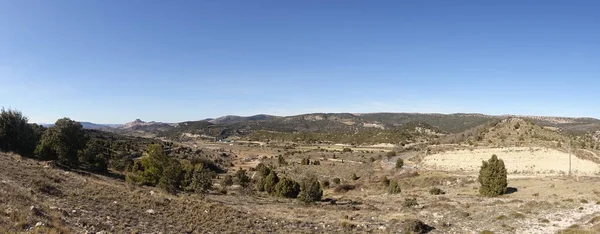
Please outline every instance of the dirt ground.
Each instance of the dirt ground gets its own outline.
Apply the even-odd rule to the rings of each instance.
[[[427,156],[423,160],[421,165],[425,168],[435,170],[462,171],[474,173],[478,171],[483,160],[488,160],[494,154],[504,161],[508,171],[509,175],[567,175],[569,172],[569,153],[560,151],[554,149],[538,147],[506,147],[504,148],[479,148],[448,151]],[[571,170],[572,174],[582,176],[589,176],[600,175],[600,166],[592,161],[581,159],[571,154]]]
[[[272,165],[280,175],[298,180],[310,175],[317,175],[319,180],[331,182],[324,190],[323,201],[312,204],[305,204],[297,200],[274,197],[264,193],[245,191],[236,186],[228,188],[226,194],[219,193],[219,181],[215,180],[215,190],[208,195],[184,194],[172,195],[166,194],[156,188],[130,186],[119,175],[105,176],[65,170],[14,155],[0,153],[0,233],[28,232],[39,233],[80,233],[105,231],[109,233],[378,233],[404,233],[409,219],[418,219],[427,225],[426,233],[477,233],[488,230],[498,233],[554,233],[576,225],[581,229],[591,228],[600,221],[600,178],[593,176],[570,177],[552,174],[529,177],[508,177],[508,194],[495,198],[479,197],[476,174],[469,170],[442,170],[426,167],[407,161],[403,168],[394,168],[395,159],[413,157],[413,153],[387,158],[382,151],[357,151],[350,153],[303,148],[296,149],[262,146],[234,146],[222,145],[225,150],[235,152],[237,157],[230,173],[241,167],[247,169],[261,163]],[[523,157],[557,154],[551,151],[510,149],[513,154]],[[383,177],[399,182],[402,192],[389,195],[388,188],[383,182]],[[424,158],[424,164],[451,157],[457,153],[439,156],[429,155]],[[300,165],[302,157],[321,161],[320,165]],[[475,160],[480,166],[482,158],[488,159],[491,152],[485,151]],[[285,155],[286,165],[279,165],[276,155]],[[429,192],[434,187],[443,190],[445,194],[433,195]],[[518,162],[505,159],[509,170]],[[478,151],[464,151],[475,158],[479,155]],[[474,163],[464,163],[465,168],[476,167]],[[498,157],[503,158],[502,150],[497,150]],[[340,185],[333,183],[335,178],[340,178]],[[406,199],[415,199],[416,203],[408,203]],[[546,161],[551,159],[533,158]]]

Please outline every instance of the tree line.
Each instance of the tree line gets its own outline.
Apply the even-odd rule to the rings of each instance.
[[[95,172],[106,172],[108,165],[108,153],[105,145],[107,143],[96,139],[91,139],[85,132],[81,124],[68,118],[64,118],[58,119],[52,127],[46,128],[40,125],[28,123],[28,118],[23,115],[20,111],[2,108],[0,111],[0,151],[9,152],[13,152],[25,157],[34,158],[41,160],[55,160],[62,165],[70,167],[76,167]]]

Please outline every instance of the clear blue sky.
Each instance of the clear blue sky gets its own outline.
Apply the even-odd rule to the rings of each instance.
[[[476,112],[490,114],[509,114],[600,117],[600,1],[520,1],[514,0],[492,1],[378,1],[306,0],[240,1],[58,0],[48,1],[0,0],[0,106],[19,109],[34,122],[51,123],[61,117],[100,123],[122,123],[137,119],[174,122],[233,114],[240,115],[265,114],[288,115],[310,112]]]

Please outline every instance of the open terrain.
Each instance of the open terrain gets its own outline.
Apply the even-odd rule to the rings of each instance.
[[[557,233],[567,230],[579,233],[595,233],[600,230],[600,155],[597,132],[570,134],[567,127],[595,124],[594,120],[569,118],[497,117],[464,114],[452,115],[424,115],[364,114],[356,115],[314,114],[287,118],[272,116],[234,117],[175,124],[136,122],[122,126],[120,130],[109,133],[101,131],[86,131],[91,138],[109,141],[107,151],[111,157],[108,173],[95,173],[60,166],[54,161],[39,161],[11,153],[0,153],[0,233],[262,233],[463,233]],[[147,150],[150,145],[160,145],[167,157],[184,162],[197,162],[217,172],[206,192],[181,191],[170,193],[158,187],[134,185],[126,180],[135,164],[150,154]],[[258,189],[263,177],[260,167],[269,168],[280,177],[300,182],[309,177],[316,178],[324,195],[315,202],[306,203],[297,199],[276,196]],[[494,154],[504,161],[508,174],[508,188],[503,196],[491,198],[479,195],[478,173],[483,161],[489,159]],[[225,184],[224,179],[231,175],[234,179],[243,169],[251,179],[246,188],[236,179],[232,185]],[[399,190],[392,192],[390,182],[398,183]],[[126,129],[135,129],[136,134],[122,135]],[[403,160],[403,165],[397,167],[397,160]]]

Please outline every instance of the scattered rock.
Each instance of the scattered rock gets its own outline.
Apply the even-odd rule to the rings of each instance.
[[[45,224],[41,222],[37,222],[35,225],[35,227],[42,226],[46,225]]]
[[[146,213],[150,214],[154,214],[156,212],[152,209],[148,209],[147,211],[146,209]]]
[[[156,193],[156,191],[155,193],[152,189],[150,192],[150,195],[155,195]]]

